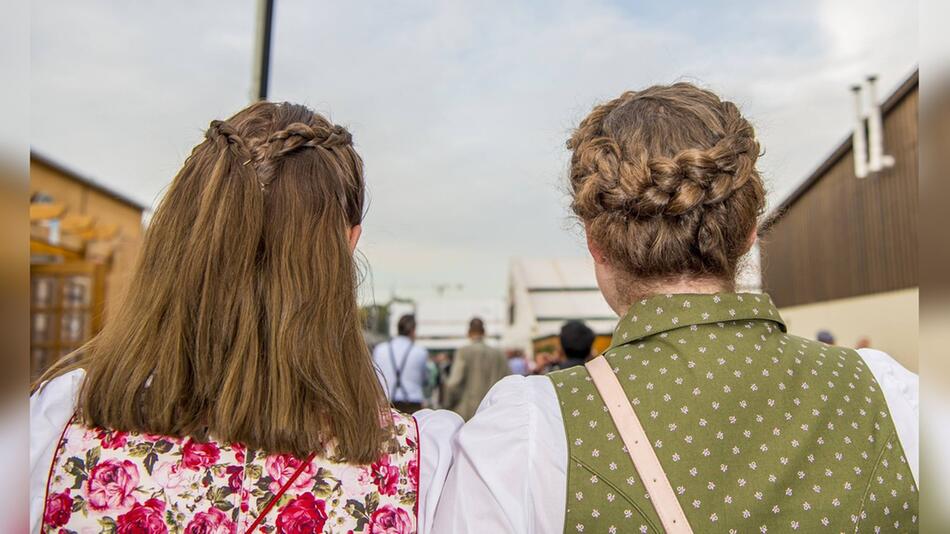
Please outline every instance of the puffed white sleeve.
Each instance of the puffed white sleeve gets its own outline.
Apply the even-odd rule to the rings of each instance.
[[[29,504],[31,532],[39,532],[43,509],[50,467],[62,433],[75,412],[77,396],[85,374],[83,370],[76,370],[55,378],[43,384],[30,398],[30,473],[29,477],[30,491]]]
[[[437,509],[432,532],[457,534],[494,533],[553,533],[563,531],[567,462],[567,445],[557,397],[549,379],[541,376],[515,376],[507,376],[493,387],[482,402],[475,416],[461,428],[455,440],[456,454]]]
[[[880,385],[891,415],[892,420],[915,480],[919,484],[919,376],[908,370],[886,353],[871,349],[859,349],[858,352]]]
[[[464,422],[457,413],[446,410],[434,410],[426,409],[415,413],[414,418],[418,427],[420,464],[419,466],[418,529],[419,534],[435,532],[431,527],[434,517],[437,503],[443,490],[444,484],[453,460],[453,443],[455,435]]]

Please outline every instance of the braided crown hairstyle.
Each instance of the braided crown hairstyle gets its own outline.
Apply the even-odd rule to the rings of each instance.
[[[687,82],[655,87],[628,93],[597,107],[579,124],[567,144],[572,153],[570,176],[573,212],[584,222],[591,240],[602,249],[612,266],[640,284],[689,277],[717,279],[733,285],[739,258],[748,250],[750,236],[764,207],[765,189],[755,164],[761,150],[752,127],[735,105]]]
[[[52,368],[44,380],[80,367],[87,373],[80,396],[80,414],[88,426],[240,443],[270,453],[325,454],[356,463],[371,463],[391,442],[390,412],[361,332],[356,294],[358,273],[349,244],[350,229],[362,221],[364,202],[363,167],[348,132],[303,106],[286,103],[255,103],[225,121],[213,121],[171,184],[149,225],[140,257],[121,308],[110,319],[101,333],[76,353],[75,359]]]

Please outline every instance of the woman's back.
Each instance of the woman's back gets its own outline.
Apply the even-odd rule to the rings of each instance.
[[[639,302],[624,317],[605,356],[634,407],[694,531],[848,530],[888,526],[916,528],[916,486],[879,385],[860,356],[853,350],[839,348],[785,334],[785,325],[766,294],[665,295]],[[567,524],[609,528],[593,510],[613,519],[635,509],[629,524],[656,532],[661,524],[646,495],[640,477],[626,468],[630,460],[585,368],[549,374],[560,400],[570,455]]]
[[[689,83],[631,91],[594,108],[571,135],[571,209],[583,225],[599,289],[619,318],[610,347],[587,366],[614,371],[591,375],[587,367],[574,367],[542,377],[505,379],[495,387],[457,437],[459,450],[440,502],[435,529],[460,534],[474,532],[473,517],[497,532],[656,532],[684,528],[683,517],[694,532],[916,531],[917,492],[905,445],[916,459],[916,432],[899,434],[898,429],[916,429],[916,378],[898,378],[897,364],[885,356],[874,362],[880,377],[858,353],[787,335],[780,315],[768,295],[735,293],[736,272],[757,237],[757,221],[765,206],[765,188],[755,164],[761,151],[753,128],[734,104]],[[503,452],[479,452],[490,445]]]
[[[278,532],[359,531],[412,532],[426,527],[417,521],[420,431],[413,420],[390,410],[362,335],[357,295],[360,273],[353,255],[363,226],[365,190],[362,161],[348,131],[302,105],[258,101],[225,121],[214,120],[172,182],[148,226],[142,251],[121,306],[92,341],[48,370],[31,399],[31,523],[81,532],[84,527],[121,532],[241,532],[258,528],[257,519]],[[448,465],[447,443],[458,418],[432,417],[433,426],[445,431],[444,442],[428,451],[430,489]]]
[[[259,528],[265,531],[296,533],[330,531],[415,532],[417,528],[417,504],[419,481],[419,439],[413,419],[394,410],[392,414],[397,438],[391,449],[370,465],[353,465],[318,456],[299,458],[289,454],[269,454],[261,450],[212,440],[201,442],[184,438],[87,428],[73,418],[62,433],[50,466],[42,523],[42,532],[83,531],[87,528],[114,528],[116,532],[140,532],[237,533]]]

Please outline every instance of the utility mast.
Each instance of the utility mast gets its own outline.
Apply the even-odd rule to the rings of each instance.
[[[256,23],[256,36],[254,54],[254,62],[252,75],[251,102],[267,100],[269,76],[274,4],[275,0],[258,0],[258,5]]]

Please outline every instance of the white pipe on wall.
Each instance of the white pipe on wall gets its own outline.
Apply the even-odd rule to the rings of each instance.
[[[869,154],[868,163],[868,170],[873,173],[894,165],[894,158],[884,154],[883,123],[881,108],[877,98],[876,85],[876,76],[872,76],[867,77],[870,105],[870,109],[868,117]]]

